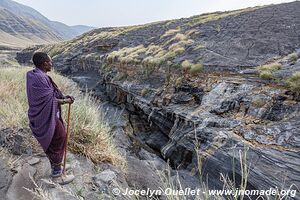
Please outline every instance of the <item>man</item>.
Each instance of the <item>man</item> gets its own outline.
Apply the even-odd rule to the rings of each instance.
[[[61,116],[61,105],[66,103],[71,104],[74,102],[74,98],[70,96],[64,96],[52,79],[52,78],[46,74],[52,70],[52,60],[46,53],[40,52],[35,52],[32,59],[35,66],[33,70],[27,72],[26,81],[26,85],[29,108],[28,113],[29,121],[29,125],[35,137],[41,145],[49,160],[52,168],[51,177],[58,181],[61,184],[65,184],[70,182],[74,179],[74,175],[62,175],[63,169],[62,165],[64,154],[64,150],[66,147],[66,134],[63,120]]]

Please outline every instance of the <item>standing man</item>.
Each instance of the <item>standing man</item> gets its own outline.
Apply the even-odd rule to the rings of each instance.
[[[64,123],[61,114],[61,105],[68,103],[71,104],[74,102],[74,98],[70,96],[64,96],[47,72],[51,71],[52,65],[52,60],[46,53],[40,52],[35,52],[32,59],[35,66],[33,70],[27,72],[26,81],[26,87],[29,107],[28,114],[30,123],[29,124],[33,134],[40,144],[41,145],[49,160],[52,168],[51,177],[56,179],[61,184],[65,184],[73,181],[74,177],[73,175],[66,175],[62,176],[63,169],[62,165],[64,154],[64,150],[66,147],[66,135]]]

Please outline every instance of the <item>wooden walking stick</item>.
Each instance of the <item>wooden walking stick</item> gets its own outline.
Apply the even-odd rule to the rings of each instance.
[[[70,118],[71,104],[69,104],[68,111],[67,126],[67,131],[66,136],[64,156],[63,170],[63,174],[65,175],[66,169],[66,163],[67,153],[67,149],[69,134],[70,122]]]

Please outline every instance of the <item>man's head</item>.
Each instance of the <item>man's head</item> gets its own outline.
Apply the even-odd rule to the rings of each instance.
[[[52,65],[52,60],[46,53],[42,52],[35,52],[32,59],[33,62],[36,67],[46,72],[51,71]]]

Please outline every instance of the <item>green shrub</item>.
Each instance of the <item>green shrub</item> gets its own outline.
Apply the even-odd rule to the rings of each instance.
[[[203,71],[203,65],[199,63],[198,64],[194,64],[187,60],[186,60],[182,62],[181,65],[181,66],[184,71],[188,71],[189,73],[194,75]]]
[[[162,58],[162,59],[166,60],[170,60],[174,58],[176,55],[176,53],[172,51],[170,51],[166,53]]]
[[[278,70],[281,69],[282,65],[279,63],[274,63],[270,64],[264,65],[257,67],[258,71],[266,71],[273,72]]]
[[[181,68],[181,64],[179,63],[173,63],[169,66],[175,69],[177,69]]]
[[[110,63],[117,61],[121,62],[123,64],[136,64],[140,62],[140,60],[136,58],[138,58],[139,54],[144,53],[145,53],[147,49],[142,45],[137,45],[139,46],[131,47],[126,47],[113,52],[109,53],[107,59],[109,62]]]
[[[149,90],[148,88],[143,88],[141,91],[141,96],[144,97],[148,94]]]
[[[114,80],[119,81],[126,79],[127,75],[126,74],[122,72],[118,72],[114,79]]]
[[[145,58],[142,63],[142,64],[144,68],[144,73],[148,76],[154,72],[156,68],[157,68],[162,65],[165,61],[163,58],[155,58],[151,56],[150,56],[146,58]]]
[[[182,41],[183,40],[187,40],[187,36],[183,35],[185,34],[177,33],[174,38],[174,40]]]
[[[174,35],[176,33],[180,32],[181,28],[180,30],[180,26],[178,29],[171,29],[165,32],[164,35],[161,36],[161,38],[168,37],[166,36]]]
[[[296,62],[297,61],[299,57],[297,53],[293,53],[289,55],[289,60],[293,62]]]
[[[178,86],[182,84],[184,80],[184,77],[180,77],[176,79],[175,85]]]
[[[181,33],[177,33],[177,34],[163,44],[163,46],[169,45],[169,44],[174,42],[175,40],[176,42],[188,40],[188,37]]]
[[[183,61],[181,65],[183,70],[190,70],[190,69],[192,65],[192,63],[190,61],[186,60],[184,61]]]
[[[155,68],[160,66],[165,62],[165,58],[163,57],[156,57],[148,56],[150,57],[146,57],[143,61],[142,64],[146,67],[151,68]]]
[[[174,49],[173,52],[177,55],[182,54],[185,50],[185,48],[183,47],[179,47],[181,48]]]
[[[274,77],[272,73],[279,70],[280,68],[281,70],[282,65],[279,63],[273,63],[271,64],[270,64],[259,66],[256,68],[258,71],[259,72],[259,76],[261,79],[268,80],[274,79]]]
[[[206,46],[202,44],[200,44],[194,47],[194,51],[201,49],[206,48]]]
[[[194,75],[203,71],[203,65],[201,64],[196,64],[192,65],[189,71],[190,73]]]
[[[268,71],[263,71],[259,73],[259,76],[261,79],[268,80],[274,79],[273,74],[272,76],[272,72]]]
[[[288,87],[291,91],[296,92],[298,94],[300,94],[300,72],[297,72],[295,73],[290,77],[287,79],[286,83]]]
[[[56,56],[62,52],[62,50],[61,49],[57,47],[53,47],[48,53],[48,55],[52,58]]]
[[[200,34],[199,33],[196,29],[190,29],[192,30],[187,30],[189,31],[185,32],[185,36],[186,35],[189,37],[196,34]]]
[[[221,26],[219,25],[217,25],[215,29],[219,34],[221,31]]]
[[[149,45],[146,49],[146,50],[145,54],[147,55],[151,54],[155,54],[162,50],[163,50],[160,46],[151,44],[152,45]]]

